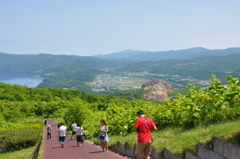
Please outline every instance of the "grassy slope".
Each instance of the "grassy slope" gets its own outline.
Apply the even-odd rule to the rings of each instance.
[[[158,152],[162,151],[164,147],[166,147],[176,154],[181,155],[183,154],[185,150],[187,150],[191,152],[195,152],[196,151],[196,147],[198,143],[203,143],[205,144],[211,142],[212,137],[218,137],[222,139],[228,140],[234,143],[240,144],[239,138],[236,138],[236,134],[240,134],[240,120],[235,120],[237,121],[233,121],[224,123],[220,123],[212,125],[204,126],[200,127],[200,126],[190,130],[184,130],[184,131],[179,128],[167,128],[165,129],[152,132],[153,138],[153,147],[155,147]],[[134,131],[134,133],[128,135],[124,137],[118,136],[110,136],[110,141],[109,145],[113,145],[113,144],[118,142],[119,141],[122,143],[128,142],[129,143],[133,146],[135,143],[137,139],[137,135]],[[96,138],[94,141],[97,142]]]
[[[30,157],[33,152],[35,148],[36,147],[29,147],[31,148],[24,149],[17,151],[11,152],[0,154],[0,158],[3,159],[26,159],[30,158]]]

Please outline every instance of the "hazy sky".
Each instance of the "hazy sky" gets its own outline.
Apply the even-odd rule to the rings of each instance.
[[[160,51],[184,49],[201,46],[210,49],[222,49],[232,47],[240,47],[240,0],[0,0],[0,52],[16,54],[36,54],[40,53],[61,54],[91,56],[91,55],[111,53],[130,49],[134,50],[151,51]]]

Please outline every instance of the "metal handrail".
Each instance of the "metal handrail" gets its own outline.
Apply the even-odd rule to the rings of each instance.
[[[40,147],[42,142],[42,135],[36,145],[34,150],[30,157],[30,159],[37,159],[39,152]]]

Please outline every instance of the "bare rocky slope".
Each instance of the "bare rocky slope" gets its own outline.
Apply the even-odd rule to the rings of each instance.
[[[148,99],[152,99],[160,101],[171,98],[168,96],[168,92],[172,92],[173,90],[171,85],[167,82],[163,80],[153,80],[155,81],[150,81],[142,85],[142,88],[145,90],[149,90],[149,92],[143,96]]]

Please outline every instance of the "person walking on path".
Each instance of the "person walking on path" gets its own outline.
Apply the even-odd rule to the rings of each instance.
[[[44,127],[47,123],[47,120],[48,119],[44,118]]]
[[[76,130],[77,124],[74,122],[71,126],[72,130],[71,141],[73,137],[76,137]]]
[[[98,139],[100,142],[102,149],[103,153],[105,151],[108,151],[108,148],[107,143],[109,142],[108,133],[107,135],[108,130],[108,126],[104,119],[101,119],[100,122],[101,125],[99,127],[100,134],[98,135]]]
[[[142,156],[144,153],[145,159],[150,159],[150,154],[152,141],[151,130],[157,130],[157,128],[155,124],[152,120],[151,118],[147,118],[142,110],[141,110],[137,112],[138,118],[135,123],[134,126],[134,131],[137,131],[138,133],[138,139],[136,147],[136,153],[137,159],[142,159]]]
[[[84,139],[83,134],[84,136],[84,130],[82,126],[81,128],[81,126],[78,122],[76,129],[76,136],[77,144],[78,146],[82,146],[83,142],[84,144]]]
[[[67,134],[67,127],[63,124],[65,123],[60,123],[59,134],[59,141],[61,145],[62,148],[64,148],[65,140],[65,138]]]
[[[74,140],[70,140],[71,136],[71,135],[66,136],[67,144],[68,145],[65,144],[64,148],[61,148],[58,141],[59,135],[58,133],[53,133],[58,131],[58,128],[56,120],[52,119],[48,119],[48,125],[51,125],[52,131],[52,139],[50,140],[47,139],[47,131],[46,127],[43,127],[44,135],[45,133],[43,140],[43,149],[40,155],[41,155],[41,159],[130,159],[129,157],[123,156],[120,155],[111,151],[108,151],[108,153],[103,153],[101,147],[93,143],[86,140],[84,142],[84,146],[80,147],[76,145],[76,141]]]
[[[48,125],[47,130],[47,139],[51,139],[51,135],[52,129],[50,125]]]

